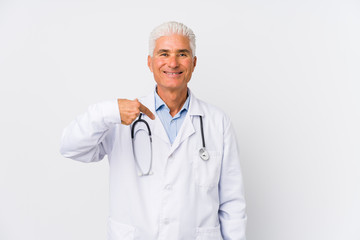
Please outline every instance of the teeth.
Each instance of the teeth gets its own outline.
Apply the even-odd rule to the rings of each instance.
[[[173,75],[180,74],[182,72],[176,73],[171,73],[167,72],[166,74]]]

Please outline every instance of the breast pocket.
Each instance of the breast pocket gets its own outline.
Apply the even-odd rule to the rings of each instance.
[[[196,240],[221,240],[223,239],[221,235],[220,226],[216,226],[218,227],[213,227],[197,228],[196,236]]]
[[[198,187],[205,190],[209,190],[215,187],[217,187],[220,177],[221,159],[221,153],[217,151],[208,151],[210,158],[207,160],[203,160],[198,153],[195,157],[194,155],[193,168],[193,172],[195,181]]]
[[[108,240],[133,240],[134,238],[135,228],[129,225],[124,224],[116,221],[110,218],[109,217],[108,224]]]

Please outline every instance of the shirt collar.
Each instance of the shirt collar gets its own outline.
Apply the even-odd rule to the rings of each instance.
[[[154,93],[155,97],[155,110],[157,111],[163,106],[167,109],[169,110],[168,106],[165,103],[159,96],[157,93],[156,87]],[[182,108],[179,112],[180,113],[185,110],[188,111],[190,100],[190,95],[188,90],[188,95],[186,100]]]

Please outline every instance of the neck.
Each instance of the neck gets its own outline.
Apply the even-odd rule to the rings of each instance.
[[[157,93],[159,96],[165,103],[169,108],[170,110],[170,115],[173,117],[180,111],[185,102],[187,98],[187,88],[184,89],[180,91],[164,91],[160,88],[157,88]]]

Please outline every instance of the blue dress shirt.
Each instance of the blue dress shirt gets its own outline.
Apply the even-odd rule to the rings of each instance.
[[[173,117],[170,114],[170,110],[166,104],[164,102],[159,96],[155,89],[155,108],[156,112],[162,123],[165,129],[171,143],[171,145],[174,141],[179,131],[187,113],[189,105],[190,96],[188,94],[188,96],[181,110]]]

